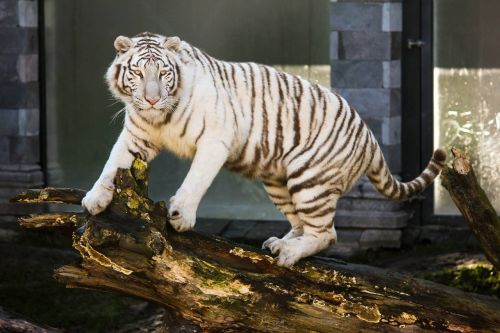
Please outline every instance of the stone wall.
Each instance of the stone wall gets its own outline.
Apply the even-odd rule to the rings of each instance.
[[[7,228],[11,225],[12,215],[21,214],[20,208],[8,203],[8,198],[22,189],[29,187],[43,186],[43,174],[41,170],[40,155],[40,138],[39,133],[40,121],[38,70],[38,19],[37,0],[0,0],[0,7],[0,229]]]
[[[343,96],[358,112],[376,136],[393,173],[398,174],[401,170],[401,55],[402,9],[402,1],[376,0],[332,0],[331,5],[330,21],[331,33],[330,37],[331,83],[332,88]],[[339,243],[330,249],[329,253],[349,255],[359,250],[381,247],[401,247],[402,230],[406,225],[408,217],[401,203],[387,200],[373,190],[372,185],[364,178],[350,193],[340,200],[335,223],[338,233]]]
[[[396,174],[401,172],[401,45],[402,17],[402,5],[401,1],[347,0],[331,2],[331,63],[332,71],[331,78],[332,88],[340,93],[360,114],[377,137],[392,170]]]

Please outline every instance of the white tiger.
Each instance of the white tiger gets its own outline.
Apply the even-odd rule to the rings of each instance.
[[[152,159],[164,148],[181,157],[193,160],[189,172],[177,192],[170,200],[170,222],[177,231],[187,231],[195,226],[197,206],[222,166],[248,177],[261,180],[271,199],[291,224],[291,230],[281,239],[273,237],[264,242],[263,246],[278,255],[277,265],[290,266],[302,258],[318,253],[336,241],[334,218],[337,200],[365,173],[380,192],[389,198],[405,199],[421,192],[439,173],[446,158],[443,150],[436,150],[431,161],[419,177],[407,183],[401,183],[392,176],[374,136],[359,116],[342,97],[318,85],[263,65],[252,63],[234,63],[217,60],[177,37],[169,37],[148,33],[143,33],[132,38],[120,36],[113,42],[118,54],[105,75],[112,94],[124,103],[126,109],[124,126],[99,178],[83,200],[82,205],[92,214],[97,214],[105,209],[112,199],[114,187],[113,180],[118,168],[129,168],[136,155],[148,161]]]

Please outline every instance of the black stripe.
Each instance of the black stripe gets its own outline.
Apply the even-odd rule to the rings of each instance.
[[[266,158],[269,154],[269,123],[268,118],[267,107],[265,99],[266,95],[266,83],[266,79],[262,73],[262,69],[265,69],[265,67],[260,67],[261,79],[262,89],[261,93],[262,103],[262,116],[263,120],[262,131],[262,147],[263,157]]]
[[[203,125],[202,129],[195,141],[195,146],[196,146],[199,140],[202,136],[204,134],[206,123],[205,124],[205,120],[204,118]]]
[[[309,216],[309,217],[314,218],[318,218],[323,217],[330,214],[334,213],[336,210],[336,209],[333,205],[328,207],[327,207],[316,213]],[[333,225],[333,219],[329,224],[325,226],[328,229],[332,227]]]
[[[293,146],[289,150],[283,157],[284,160],[289,154],[293,152],[295,148],[299,146],[300,142],[301,134],[300,132],[301,130],[299,118],[299,113],[301,105],[302,98],[303,92],[303,88],[301,80],[295,77],[294,76],[295,81],[293,87],[294,93],[294,97],[293,117],[293,121],[294,135]],[[298,93],[295,91],[298,84]]]
[[[317,205],[310,207],[304,208],[300,208],[296,209],[297,213],[301,214],[299,213],[305,214],[307,215],[315,212],[319,209],[326,205],[329,202],[325,201]]]

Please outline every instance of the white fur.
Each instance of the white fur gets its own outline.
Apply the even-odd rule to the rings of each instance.
[[[120,36],[115,43],[118,54],[105,75],[111,92],[126,105],[124,128],[113,148],[101,175],[81,204],[93,215],[103,211],[112,199],[114,178],[118,168],[129,168],[136,154],[149,161],[164,148],[181,157],[193,160],[189,171],[181,186],[170,200],[170,222],[177,231],[185,231],[193,228],[199,203],[219,171],[224,166],[253,178],[262,179],[269,196],[291,223],[292,229],[281,240],[273,236],[262,245],[279,254],[278,265],[291,266],[302,258],[319,252],[336,241],[336,234],[333,224],[337,199],[366,172],[382,193],[395,198],[405,198],[410,182],[400,186],[390,173],[375,139],[359,117],[340,96],[300,78],[281,73],[269,67],[250,63],[229,63],[216,60],[177,38],[145,34],[131,39]],[[410,184],[420,186],[429,184],[420,177]],[[432,178],[437,175],[426,171]]]

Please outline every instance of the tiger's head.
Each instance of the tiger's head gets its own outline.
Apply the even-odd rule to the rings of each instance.
[[[118,36],[113,43],[118,54],[106,73],[106,79],[109,88],[113,95],[127,104],[132,104],[137,111],[168,111],[175,103],[180,85],[180,71],[176,56],[181,47],[181,40],[177,37],[167,37],[146,32],[131,38],[123,36]]]

